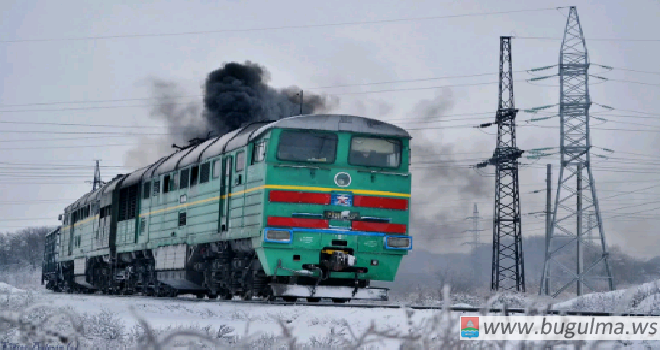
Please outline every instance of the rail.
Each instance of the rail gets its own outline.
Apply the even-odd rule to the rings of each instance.
[[[255,300],[221,300],[181,296],[177,297],[158,297],[134,295],[105,295],[91,294],[88,296],[99,296],[119,298],[133,298],[176,301],[203,302],[228,303],[237,304],[258,304],[274,306],[302,306],[325,307],[352,308],[366,308],[373,309],[377,308],[392,309],[434,310],[443,310],[444,306],[401,305],[383,304],[374,303],[370,304],[347,303],[343,304],[326,302],[293,302],[277,301]],[[496,308],[468,307],[448,307],[451,312],[478,313],[491,313],[509,315],[517,314],[534,315],[564,315],[587,316],[618,316],[655,317],[660,316],[660,314],[628,313],[621,313],[590,311],[575,311],[551,309],[529,308],[509,308],[505,306]],[[62,293],[49,291],[49,293],[60,294]]]

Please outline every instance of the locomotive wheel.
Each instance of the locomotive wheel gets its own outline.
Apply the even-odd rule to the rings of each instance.
[[[271,286],[266,286],[265,290],[265,294],[264,296],[265,300],[269,302],[273,302],[276,301],[276,297],[274,294],[274,292]]]
[[[233,294],[229,291],[225,289],[224,289],[218,292],[218,298],[221,300],[226,300],[224,301],[232,300],[233,296]]]
[[[320,302],[321,298],[317,297],[309,297],[308,296],[307,301],[313,303]]]
[[[298,298],[294,296],[284,296],[283,299],[286,302],[296,302]]]

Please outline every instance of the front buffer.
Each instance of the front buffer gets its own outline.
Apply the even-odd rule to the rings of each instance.
[[[273,297],[282,297],[286,300],[294,300],[298,298],[306,298],[310,301],[317,301],[323,298],[330,298],[336,301],[345,301],[355,299],[388,301],[388,288],[370,288],[371,280],[394,281],[401,259],[412,247],[412,236],[388,235],[381,232],[366,232],[337,229],[315,229],[266,227],[263,232],[260,248],[257,248],[257,253],[267,275],[271,277]]]

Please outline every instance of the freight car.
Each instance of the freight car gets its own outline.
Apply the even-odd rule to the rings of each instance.
[[[348,115],[315,114],[249,124],[230,133],[193,144],[129,174],[120,174],[102,187],[83,196],[64,210],[61,226],[48,235],[42,280],[48,289],[72,293],[137,294],[159,296],[186,294],[224,299],[262,297],[272,300],[280,297],[287,301],[303,298],[313,302],[325,297],[339,303],[354,299],[387,300],[387,289],[371,287],[371,281],[394,281],[401,259],[412,249],[409,220],[411,186],[410,161],[410,134],[402,128],[376,120]]]

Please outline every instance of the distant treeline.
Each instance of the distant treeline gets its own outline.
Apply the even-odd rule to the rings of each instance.
[[[430,286],[440,290],[442,285],[450,284],[454,292],[469,294],[489,291],[492,266],[492,244],[484,243],[469,253],[433,254],[423,250],[413,250],[409,255],[404,257],[395,281],[389,288],[404,295],[417,287]],[[660,279],[660,256],[648,259],[625,253],[617,246],[611,246],[609,250],[610,258],[610,265],[617,288],[644,283]],[[536,293],[539,286],[545,253],[545,239],[541,236],[531,236],[523,238],[523,243],[526,285],[529,292]],[[565,254],[555,257],[565,266],[573,268],[576,264],[576,253],[574,249],[566,249]],[[593,261],[600,256],[600,248],[589,242],[584,249],[585,261]],[[604,271],[598,270],[599,275],[604,275]],[[598,286],[605,290],[607,286]]]
[[[11,233],[0,233],[0,270],[10,266],[25,266],[40,267],[43,259],[44,245],[44,239],[46,234],[54,229],[54,227],[30,227]]]

